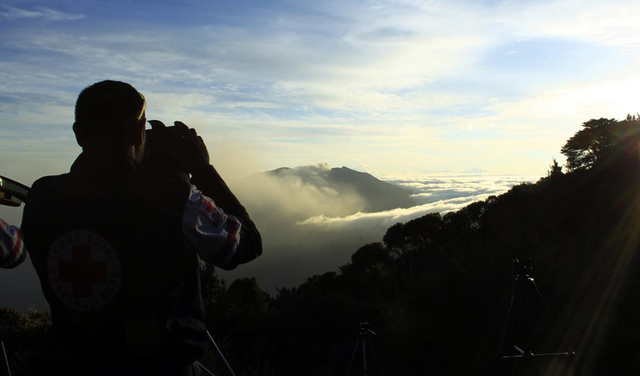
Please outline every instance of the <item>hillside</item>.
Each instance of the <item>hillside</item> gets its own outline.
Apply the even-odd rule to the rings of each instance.
[[[221,334],[229,335],[231,353],[253,353],[257,362],[270,360],[273,367],[286,375],[340,374],[345,371],[355,342],[359,321],[369,321],[378,336],[372,340],[387,374],[454,374],[495,375],[495,362],[515,285],[514,259],[530,260],[538,288],[553,316],[549,316],[531,285],[522,288],[516,298],[516,303],[503,344],[503,355],[515,355],[514,345],[536,353],[576,351],[579,367],[588,375],[611,374],[633,374],[640,370],[636,345],[640,340],[640,270],[636,254],[640,249],[640,174],[610,174],[604,171],[577,171],[569,174],[555,173],[537,183],[517,186],[502,195],[478,202],[444,216],[435,213],[388,229],[383,242],[362,246],[338,274],[331,272],[312,277],[296,289],[281,289],[275,298],[270,298],[250,279],[240,280],[218,298],[211,301],[211,322],[219,325]],[[499,364],[504,375],[512,368],[519,374],[569,375],[572,360],[565,357],[544,359],[524,366],[517,362]],[[233,334],[223,328],[236,328]],[[564,338],[557,333],[556,323]]]

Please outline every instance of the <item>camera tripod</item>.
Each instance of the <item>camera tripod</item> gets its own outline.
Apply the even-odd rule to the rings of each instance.
[[[376,335],[370,328],[368,322],[361,322],[360,325],[358,337],[354,350],[353,350],[347,370],[346,376],[348,376],[354,367],[353,365],[358,349],[361,349],[363,365],[362,364],[363,375],[367,376],[368,372],[367,348],[369,348],[374,359],[377,368],[380,375],[384,376],[381,365],[377,357],[372,344],[369,337],[371,335],[375,336]]]
[[[497,356],[495,360],[495,367],[496,371],[500,371],[501,362],[510,361],[529,361],[535,358],[539,360],[546,358],[565,358],[572,362],[577,371],[577,359],[575,351],[543,352],[536,353],[530,349],[531,344],[526,343],[526,338],[518,338],[517,331],[531,322],[523,324],[521,321],[518,329],[518,319],[516,311],[522,316],[531,312],[526,308],[525,300],[527,291],[533,291],[535,300],[539,308],[542,307],[546,316],[550,319],[553,324],[554,328],[560,339],[565,340],[561,331],[542,296],[534,279],[532,273],[533,269],[530,265],[530,260],[523,262],[516,258],[513,262],[515,275],[514,288],[511,298],[508,311],[503,330]],[[505,344],[512,345],[515,352],[505,349]],[[511,340],[507,343],[509,328],[513,333]],[[518,309],[513,306],[520,302]]]

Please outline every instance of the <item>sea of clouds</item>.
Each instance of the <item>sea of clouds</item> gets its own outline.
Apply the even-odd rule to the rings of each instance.
[[[230,281],[240,277],[256,277],[261,287],[272,294],[279,288],[297,286],[311,276],[329,271],[338,271],[338,267],[349,262],[352,254],[360,247],[368,243],[381,241],[387,229],[396,223],[409,221],[434,212],[445,213],[458,210],[473,202],[483,200],[490,196],[503,194],[515,185],[535,181],[540,177],[521,175],[496,175],[442,173],[411,176],[384,176],[381,180],[407,189],[416,202],[416,206],[377,212],[358,211],[360,199],[350,191],[346,197],[342,197],[334,192],[320,189],[325,184],[321,181],[314,185],[306,184],[291,175],[284,179],[260,175],[254,185],[248,184],[237,188],[238,194],[261,231],[264,244],[264,254],[258,259],[231,272],[220,271],[219,275]],[[324,165],[304,167],[305,174],[316,169],[319,177]]]
[[[348,226],[350,230],[355,227],[363,229],[374,227],[385,229],[398,222],[406,222],[430,213],[437,212],[444,213],[460,209],[473,202],[483,200],[492,195],[498,195],[505,192],[515,185],[523,183],[535,181],[537,177],[520,175],[486,175],[461,175],[450,174],[437,176],[426,175],[411,177],[387,177],[382,180],[399,186],[412,192],[411,197],[416,201],[417,205],[410,208],[400,208],[387,211],[371,213],[358,213],[341,217],[334,217],[321,215],[311,217],[303,221],[296,222],[300,225],[333,226],[335,227]]]

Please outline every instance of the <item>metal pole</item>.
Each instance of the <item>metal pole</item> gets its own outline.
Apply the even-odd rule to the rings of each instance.
[[[208,330],[207,329],[207,334],[211,343],[213,344],[219,355],[222,359],[226,366],[232,376],[236,376],[233,370],[229,364],[221,351],[212,336]]]
[[[359,343],[359,340],[357,340],[348,365],[346,375],[344,376],[348,376],[352,368],[353,364],[357,351]]]
[[[6,351],[3,340],[2,328],[0,326],[0,344],[2,348],[2,351],[4,360],[4,364],[6,371],[7,376],[11,376],[11,372],[7,354]]]
[[[363,372],[364,376],[368,375],[367,374],[367,365],[366,348],[365,337],[362,337],[361,340],[362,344],[363,360]]]
[[[368,347],[370,348],[371,354],[372,354],[378,368],[378,370],[381,376],[384,376],[383,370],[382,369],[381,364],[376,354],[372,344],[369,338],[367,337],[366,339]]]
[[[204,371],[209,375],[211,376],[215,376],[214,374],[205,367],[198,361],[196,361],[197,365]]]

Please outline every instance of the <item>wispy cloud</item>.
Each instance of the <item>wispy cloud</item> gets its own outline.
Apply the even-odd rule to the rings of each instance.
[[[603,2],[596,1],[560,0],[540,2],[524,2],[516,1],[504,2],[495,16],[494,21],[499,21],[509,28],[516,37],[523,38],[565,38],[579,40],[620,47],[640,47],[640,25],[637,21],[637,15],[640,11],[640,3],[622,0]]]
[[[85,17],[84,15],[80,14],[67,13],[44,7],[36,7],[32,9],[27,9],[14,7],[7,5],[1,5],[0,17],[11,20],[18,19],[30,18],[34,19],[37,18],[54,21],[68,21],[81,19]]]
[[[322,215],[311,217],[303,221],[300,221],[295,224],[302,226],[306,225],[329,226],[338,231],[349,231],[356,227],[362,229],[369,229],[374,228],[383,230],[398,222],[405,222],[425,215],[429,213],[439,212],[444,213],[451,211],[457,210],[475,201],[486,198],[483,194],[476,196],[469,196],[435,202],[414,207],[407,209],[396,209],[388,211],[371,213],[358,213],[343,217],[330,217]]]

